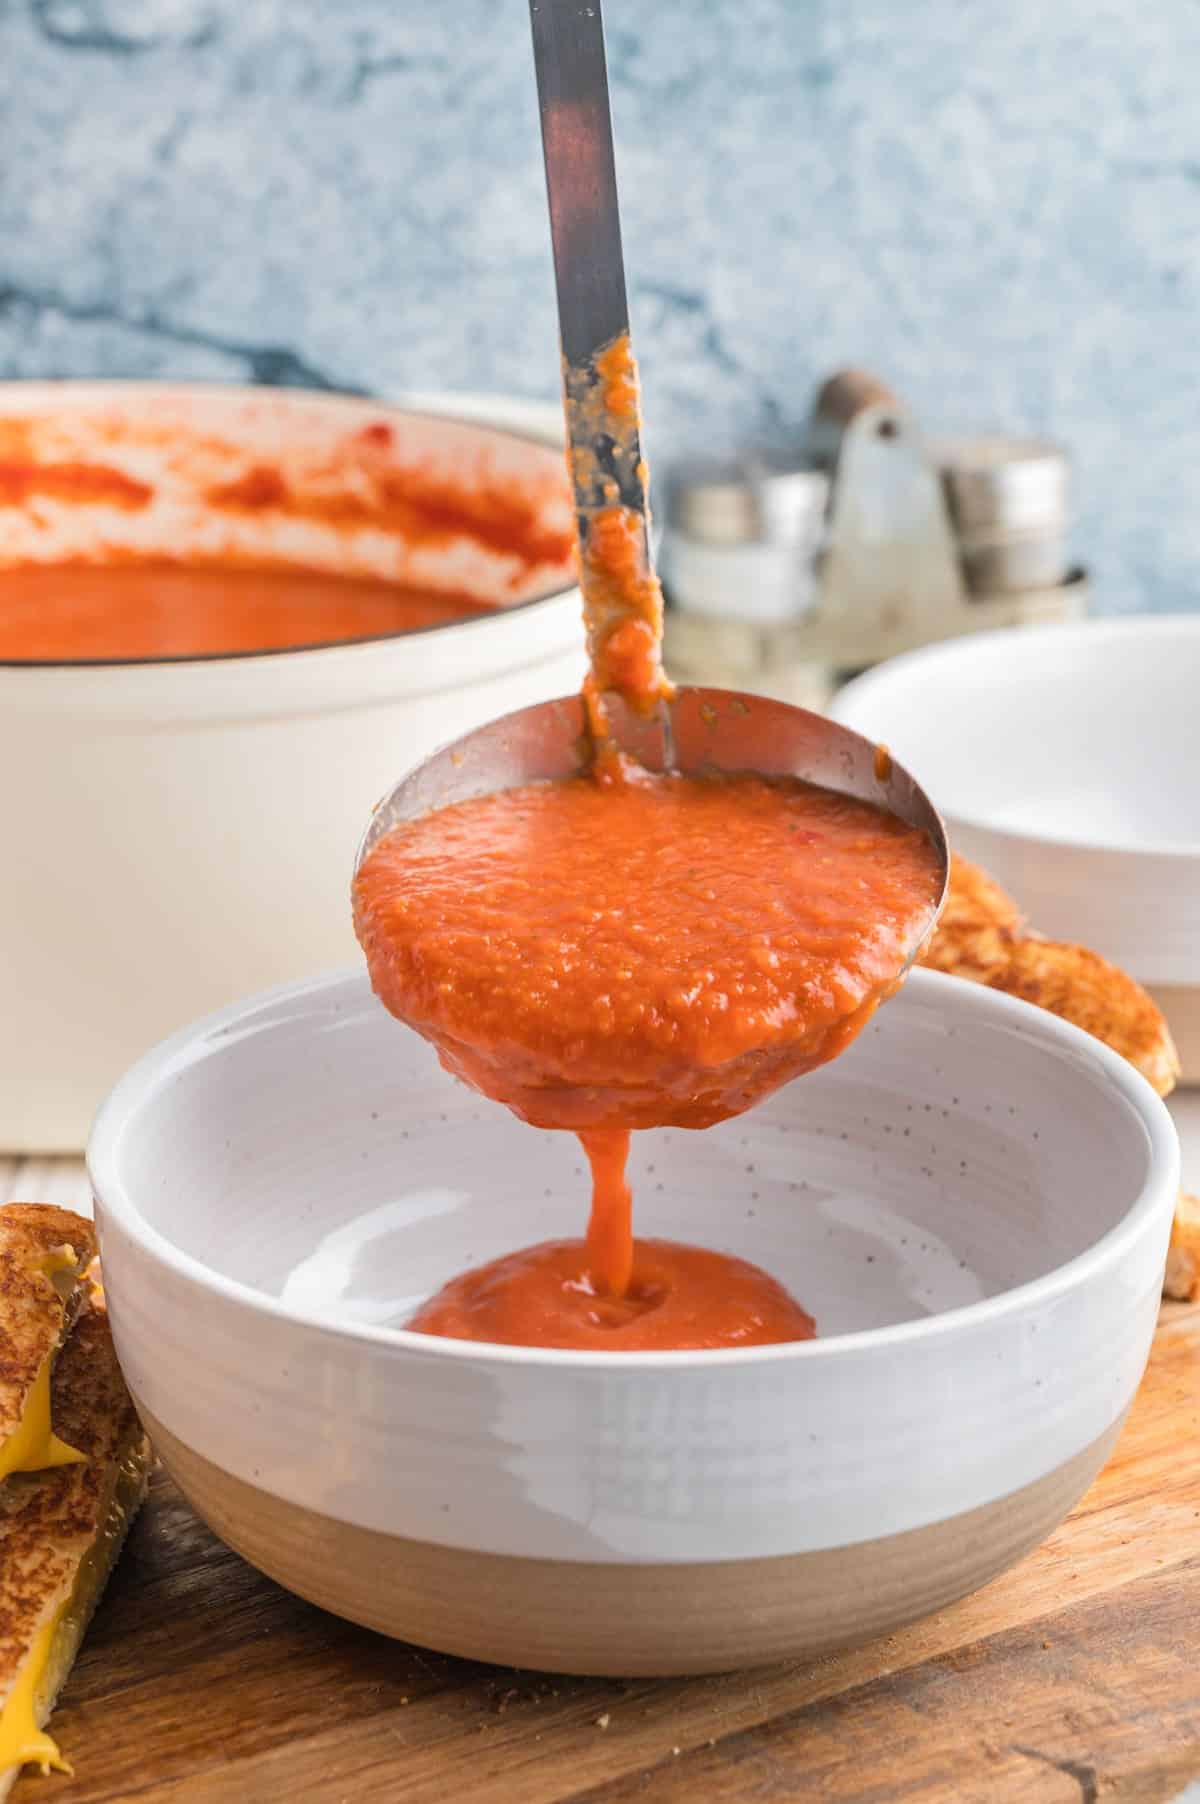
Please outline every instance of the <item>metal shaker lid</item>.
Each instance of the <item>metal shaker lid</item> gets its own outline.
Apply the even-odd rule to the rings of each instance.
[[[811,538],[819,532],[828,500],[829,482],[825,472],[799,456],[760,450],[723,462],[697,462],[676,467],[667,481],[665,515],[667,528],[700,542],[722,545]]]
[[[961,535],[966,538],[1061,527],[1068,519],[1070,469],[1064,450],[1048,441],[991,435],[937,440],[931,448],[939,466],[951,511]]]

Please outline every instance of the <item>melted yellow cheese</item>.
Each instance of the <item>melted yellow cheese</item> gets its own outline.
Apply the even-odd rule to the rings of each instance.
[[[70,1669],[86,1621],[107,1578],[142,1487],[144,1469],[140,1461],[128,1456],[119,1467],[99,1530],[79,1564],[71,1594],[36,1634],[0,1714],[0,1773],[25,1764],[39,1764],[44,1775],[52,1769],[73,1776],[74,1769],[61,1752],[55,1740],[37,1725],[39,1716],[48,1720],[54,1700]]]
[[[68,1774],[74,1772],[53,1739],[39,1728],[37,1720],[40,1691],[53,1648],[59,1619],[57,1615],[47,1622],[38,1633],[0,1713],[0,1771],[29,1763],[39,1764],[44,1775],[52,1769]]]
[[[13,1433],[0,1447],[0,1481],[14,1472],[35,1472],[82,1461],[84,1456],[57,1437],[52,1431],[50,1390],[52,1353],[44,1360],[27,1398],[21,1419]],[[74,1286],[77,1276],[77,1259],[73,1248],[64,1246],[44,1256],[39,1269],[65,1300]]]
[[[53,1284],[61,1299],[65,1302],[77,1282],[78,1272],[77,1255],[71,1246],[66,1245],[47,1254],[41,1262],[39,1269]]]
[[[84,1456],[58,1438],[51,1426],[50,1384],[52,1355],[47,1355],[31,1388],[18,1426],[0,1448],[0,1480],[15,1472],[35,1472],[82,1461]]]

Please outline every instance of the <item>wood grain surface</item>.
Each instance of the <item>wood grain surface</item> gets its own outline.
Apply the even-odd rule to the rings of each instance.
[[[984,1591],[912,1628],[836,1658],[722,1678],[612,1682],[541,1677],[449,1660],[357,1630],[289,1597],[215,1542],[160,1473],[53,1722],[76,1768],[75,1781],[26,1775],[12,1794],[15,1804],[88,1804],[128,1799],[157,1804],[628,1804],[799,1804],[803,1800],[1006,1802],[1117,1800],[1164,1804],[1200,1773],[1200,1485],[1196,1453],[1200,1398],[1200,1305],[1165,1307],[1148,1375],[1114,1457],[1070,1520],[1042,1549]]]

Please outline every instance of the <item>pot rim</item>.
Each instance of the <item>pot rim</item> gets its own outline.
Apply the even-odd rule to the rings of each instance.
[[[443,411],[428,398],[420,407],[364,392],[228,383],[200,379],[163,381],[147,378],[41,378],[0,381],[0,420],[6,416],[5,397],[12,394],[30,397],[100,397],[130,394],[159,397],[199,395],[245,399],[253,394],[285,403],[293,398],[307,403],[352,411],[365,408],[418,421],[452,422],[465,428],[554,451],[554,442],[531,428],[513,427],[471,412],[455,413],[451,394]],[[117,658],[0,659],[0,671],[39,670],[123,671],[148,667],[243,664],[257,660],[289,658],[337,649],[377,646],[399,640],[418,639],[521,614],[574,594],[578,581],[573,573],[566,582],[509,605],[486,609],[445,622],[352,639],[319,640],[299,646],[255,648],[231,652],[210,652]],[[496,397],[497,410],[504,411],[504,397]]]

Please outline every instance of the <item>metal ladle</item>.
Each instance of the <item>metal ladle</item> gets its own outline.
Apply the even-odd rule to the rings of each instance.
[[[628,511],[639,531],[647,571],[652,569],[646,465],[641,453],[639,420],[612,408],[610,387],[600,366],[604,353],[630,334],[602,17],[600,0],[529,0],[558,309],[567,446],[586,594],[589,540],[597,515],[615,504]]]
[[[568,438],[574,479],[582,542],[597,504],[614,499],[646,516],[646,470],[639,454],[631,458],[618,448],[628,444],[628,421],[605,428],[602,408],[571,405],[590,386],[604,398],[594,363],[598,354],[628,327],[600,0],[531,0],[563,353]],[[618,747],[650,770],[673,769],[689,775],[717,771],[800,778],[873,804],[927,833],[941,864],[937,905],[905,954],[897,976],[907,971],[940,911],[948,878],[949,858],[943,823],[928,798],[908,773],[861,736],[820,716],[775,700],[712,689],[684,688],[649,717],[639,716],[616,697],[606,697],[610,731]],[[581,698],[570,697],[529,707],[483,726],[433,755],[406,775],[376,807],[357,851],[356,871],[381,837],[404,820],[505,788],[579,775],[590,767],[592,744]]]
[[[940,875],[936,905],[905,954],[898,976],[907,971],[940,912],[948,879],[949,855],[944,824],[927,795],[910,774],[868,739],[824,717],[777,700],[712,688],[684,687],[655,717],[643,718],[614,699],[609,706],[610,729],[619,748],[652,772],[672,769],[690,775],[725,772],[799,778],[874,805],[926,833],[939,859]],[[407,774],[374,809],[356,854],[356,872],[380,839],[401,822],[502,789],[578,776],[589,769],[592,748],[581,697],[571,696],[534,705],[492,721],[437,751]]]

